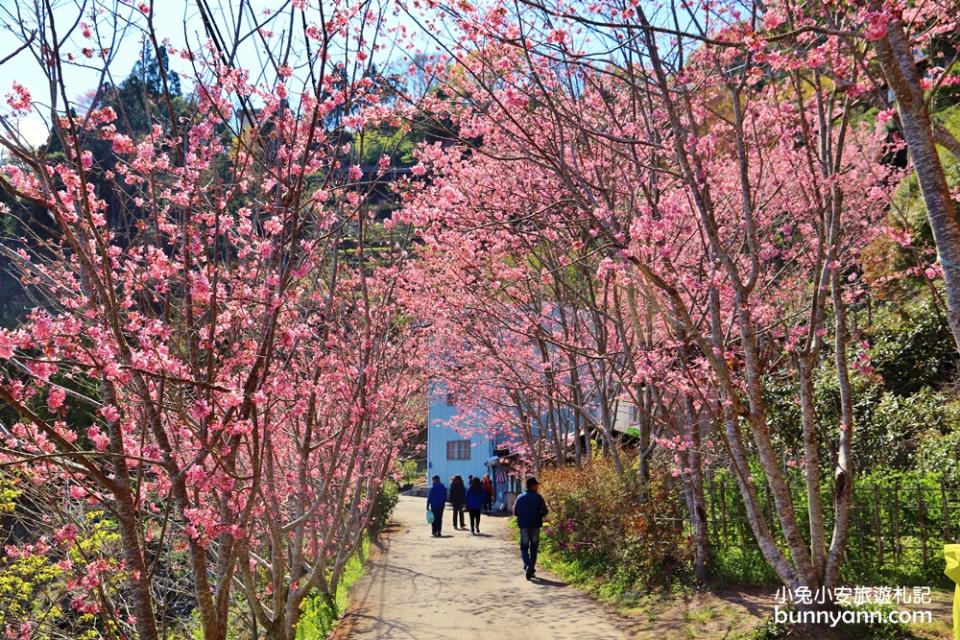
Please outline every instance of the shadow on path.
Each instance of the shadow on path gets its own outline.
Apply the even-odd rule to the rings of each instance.
[[[530,581],[534,584],[542,586],[553,587],[565,587],[569,586],[565,583],[536,576]]]
[[[432,537],[423,517],[423,498],[402,496],[394,512],[395,525],[384,536],[385,549],[372,551],[367,573],[355,586],[351,594],[351,605],[332,638],[339,640],[419,639],[482,640],[615,640],[635,637],[636,622],[623,618],[583,593],[548,575],[528,581],[523,576],[518,547],[510,537],[506,518],[483,518],[480,523],[487,531],[475,536],[466,531],[445,532],[442,541]]]

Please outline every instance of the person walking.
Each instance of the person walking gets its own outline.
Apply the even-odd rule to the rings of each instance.
[[[452,510],[453,527],[456,528],[465,529],[464,514],[464,506],[466,499],[466,489],[461,475],[455,475],[450,482],[449,495],[449,499]],[[459,517],[459,527],[457,525]]]
[[[492,506],[495,492],[493,484],[489,474],[484,474],[482,482],[482,486],[484,493],[484,497],[483,510],[488,514],[492,513]]]
[[[519,496],[514,505],[514,513],[520,533],[520,550],[526,579],[530,580],[535,576],[537,556],[541,529],[543,525],[543,519],[549,512],[545,501],[539,493],[539,481],[534,477],[529,477],[526,482],[526,491]]]
[[[433,513],[432,534],[435,537],[441,537],[443,513],[447,499],[447,488],[441,483],[438,475],[434,475],[432,479],[432,485],[429,491],[427,499],[427,509]]]
[[[486,494],[479,478],[474,478],[471,485],[467,490],[466,495],[466,504],[469,515],[471,534],[477,534],[480,532],[479,527],[481,510],[484,503]]]

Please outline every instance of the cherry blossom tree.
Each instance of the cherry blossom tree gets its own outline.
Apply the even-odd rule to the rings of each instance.
[[[459,100],[449,108],[465,144],[442,161],[424,150],[437,209],[414,207],[414,215],[432,217],[437,228],[455,226],[481,246],[497,245],[491,227],[506,235],[541,234],[564,256],[576,257],[583,248],[605,257],[596,268],[597,283],[614,276],[630,334],[632,378],[621,379],[620,388],[637,395],[657,381],[688,395],[660,413],[660,422],[673,425],[686,454],[698,456],[702,415],[710,410],[725,460],[737,479],[752,527],[764,556],[786,584],[835,585],[843,552],[852,487],[852,404],[847,357],[846,307],[856,298],[857,255],[883,214],[890,170],[879,163],[884,150],[882,137],[868,126],[854,125],[852,97],[826,79],[787,67],[775,72],[740,46],[750,31],[748,19],[732,19],[718,26],[694,23],[688,30],[661,27],[663,13],[653,22],[641,7],[596,6],[584,17],[559,6],[533,4],[514,13],[502,6],[489,11],[445,8],[456,15],[460,38],[444,45],[453,64],[446,87]],[[795,378],[804,412],[804,472],[808,495],[820,496],[820,448],[835,449],[833,531],[827,544],[825,509],[818,499],[808,501],[809,532],[802,532],[781,454],[770,429],[763,385],[783,374]],[[830,332],[844,411],[841,425],[820,425],[809,401],[813,363]],[[763,519],[749,460],[759,461],[778,514],[775,531]],[[695,457],[681,467],[688,476],[694,529],[705,527],[698,508],[699,460]],[[512,212],[501,203],[522,193],[526,202],[541,198],[536,207]],[[515,176],[537,175],[548,190],[536,197],[531,177],[517,190]],[[462,209],[486,209],[486,219],[460,223]],[[514,265],[503,260],[496,274],[510,276]],[[505,191],[492,207],[490,193],[500,184]],[[828,302],[835,326],[826,327]],[[643,327],[645,317],[658,327],[652,331]],[[598,350],[608,359],[618,348]]]
[[[905,141],[917,177],[936,246],[943,276],[948,320],[956,342],[960,345],[960,236],[955,192],[951,190],[938,146],[960,160],[960,140],[934,115],[943,95],[957,85],[955,44],[960,33],[960,23],[948,3],[931,0],[922,2],[893,1],[857,3],[836,7],[829,3],[774,3],[766,6],[751,47],[777,62],[815,71],[828,77],[853,98],[871,102],[880,112],[881,121],[895,117],[895,125]]]
[[[120,559],[94,554],[83,562],[74,560],[78,536],[73,522],[55,531],[56,546],[76,610],[108,620],[117,635],[159,639],[172,620],[157,576],[170,576],[192,592],[203,638],[221,639],[244,612],[272,638],[293,638],[304,599],[317,591],[332,596],[346,561],[358,548],[371,517],[375,498],[419,420],[420,371],[417,326],[405,321],[397,286],[407,268],[402,240],[373,252],[371,190],[390,159],[365,172],[359,165],[364,126],[382,122],[381,87],[366,71],[368,25],[378,20],[368,4],[325,4],[317,14],[296,2],[285,15],[268,16],[249,34],[218,29],[202,5],[208,39],[200,48],[179,50],[159,43],[151,5],[96,7],[130,19],[159,59],[179,58],[192,86],[189,115],[177,114],[169,90],[146,102],[155,124],[140,138],[121,133],[123,114],[94,100],[85,111],[69,103],[68,66],[90,48],[99,50],[107,70],[106,46],[75,48],[58,34],[59,13],[40,8],[36,41],[51,87],[48,106],[62,154],[53,157],[28,146],[5,117],[0,143],[7,153],[0,183],[22,215],[43,218],[46,232],[24,235],[8,253],[24,284],[40,303],[16,329],[0,331],[0,398],[21,416],[5,433],[3,462],[23,484],[44,485],[65,505],[101,510],[119,530]],[[239,50],[254,36],[276,54],[257,74],[239,65]],[[295,74],[289,37],[274,38],[269,29],[283,20],[302,25],[299,44],[305,60]],[[42,108],[19,84],[7,102],[14,114]],[[109,37],[81,24],[81,38],[99,46]],[[97,587],[122,576],[120,592]],[[164,88],[170,70],[159,65]]]

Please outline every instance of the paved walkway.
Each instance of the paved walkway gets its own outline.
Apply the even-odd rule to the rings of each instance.
[[[532,583],[524,579],[518,548],[509,536],[506,518],[482,516],[480,537],[451,527],[449,507],[444,514],[443,539],[432,538],[425,520],[425,499],[402,496],[394,512],[395,525],[386,537],[386,549],[374,552],[368,565],[369,572],[353,587],[351,607],[334,636],[341,639],[477,640],[613,640],[631,638],[630,623],[576,589],[562,583],[541,569]]]

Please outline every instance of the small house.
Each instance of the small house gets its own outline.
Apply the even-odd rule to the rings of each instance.
[[[427,452],[426,478],[429,485],[432,476],[437,475],[446,486],[452,477],[459,475],[467,482],[470,475],[482,478],[484,474],[489,474],[495,485],[496,494],[495,503],[503,506],[502,493],[507,487],[506,477],[495,468],[496,454],[496,439],[475,423],[475,417],[464,415],[458,411],[456,399],[445,383],[434,379],[428,387]]]

